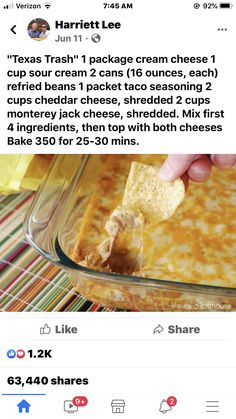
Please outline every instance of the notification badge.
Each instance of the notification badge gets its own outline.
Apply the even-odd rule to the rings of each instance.
[[[171,396],[169,397],[168,397],[166,401],[167,401],[167,403],[170,407],[174,407],[177,403],[177,401],[176,397],[172,396]]]
[[[88,399],[84,396],[78,396],[74,397],[72,401],[74,405],[74,406],[81,407],[85,407],[88,403]]]

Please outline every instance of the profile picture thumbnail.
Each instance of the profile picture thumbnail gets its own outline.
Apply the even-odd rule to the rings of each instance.
[[[40,18],[38,18],[31,21],[30,22],[27,29],[29,37],[34,40],[38,41],[45,40],[50,34],[50,27],[49,23],[45,20]]]

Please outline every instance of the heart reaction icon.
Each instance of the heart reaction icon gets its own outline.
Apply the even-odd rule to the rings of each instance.
[[[17,352],[17,358],[21,359],[25,357],[25,351],[22,349],[18,349]]]

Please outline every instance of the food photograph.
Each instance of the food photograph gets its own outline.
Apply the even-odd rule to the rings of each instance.
[[[18,155],[0,155],[0,311],[39,311],[46,312],[113,311],[219,312],[236,311],[236,155],[159,155],[155,154],[121,155]]]

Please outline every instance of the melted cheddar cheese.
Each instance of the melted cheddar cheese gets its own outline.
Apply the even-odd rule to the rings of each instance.
[[[157,225],[151,224],[145,226],[143,236],[143,256],[142,269],[132,275],[158,279],[230,287],[236,287],[236,263],[235,259],[236,249],[236,170],[232,169],[221,171],[213,167],[213,173],[207,182],[200,184],[191,183],[183,202],[171,218]],[[131,162],[138,161],[156,166],[160,166],[164,160],[165,156],[153,155],[107,155],[104,160],[103,165],[83,219],[72,258],[79,263],[85,259],[88,254],[94,251],[107,237],[105,225],[112,212],[121,202]]]

